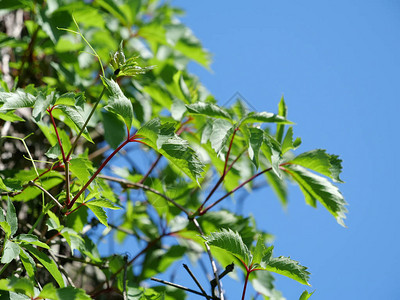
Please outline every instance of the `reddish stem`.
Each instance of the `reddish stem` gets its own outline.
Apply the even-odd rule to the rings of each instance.
[[[251,270],[249,271],[246,266],[246,276],[244,286],[243,288],[242,299],[243,300],[245,299],[245,295],[247,287],[247,285],[250,273],[251,273]]]
[[[105,160],[92,176],[88,181],[74,197],[71,201],[67,206],[68,209],[70,209],[79,197],[87,188],[91,183],[97,176],[101,171],[113,157],[116,154],[127,144],[132,141],[136,141],[133,138],[131,139],[127,139],[110,154]]]
[[[220,202],[245,185],[256,178],[264,173],[269,171],[272,170],[272,166],[271,168],[266,169],[254,175],[247,180],[242,183],[234,189],[226,194],[225,195],[203,210],[201,210],[199,214],[201,215],[205,214],[208,210],[212,208]]]
[[[66,158],[59,135],[55,121],[53,116],[52,113],[53,109],[57,106],[53,106],[49,109],[46,110],[48,111],[54,128],[61,151],[64,164],[66,164]]]
[[[231,150],[233,143],[233,141],[237,131],[239,130],[239,128],[235,128],[230,143],[225,161],[224,168],[223,172],[220,178],[214,187],[208,195],[198,210],[198,211],[202,211],[203,208],[206,203],[211,197],[223,181],[226,175],[232,167],[235,162],[236,162],[238,158],[237,157],[231,165],[230,166],[228,170],[227,167],[227,166]]]

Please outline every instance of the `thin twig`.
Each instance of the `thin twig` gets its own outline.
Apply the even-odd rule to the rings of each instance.
[[[67,280],[69,284],[70,285],[75,288],[75,286],[72,280],[69,276],[68,274],[62,265],[58,263],[58,261],[54,254],[53,254],[51,250],[48,251],[50,255],[53,259],[54,261],[57,265],[59,270],[63,273]]]
[[[123,179],[105,175],[100,175],[97,177],[102,178],[111,181],[117,182],[124,186],[125,187],[130,188],[128,187],[139,188],[149,191],[160,196],[166,200],[171,203],[182,211],[187,215],[189,215],[190,214],[188,210],[187,210],[181,205],[176,202],[172,199],[160,192],[150,187],[140,183],[136,183]]]
[[[200,283],[190,269],[186,264],[183,264],[183,266],[185,269],[189,274],[193,280],[199,288],[205,297],[207,298],[208,296],[204,289],[201,285]]]
[[[127,280],[127,266],[128,268],[127,261],[128,258],[125,254],[124,260],[125,264],[124,262],[124,267],[123,284],[123,300],[127,300],[128,299],[127,296],[127,288],[126,284]]]
[[[204,215],[205,213],[216,205],[220,202],[245,185],[264,173],[269,171],[272,170],[272,166],[271,168],[266,169],[254,175],[229,192],[227,193],[219,199],[200,212],[200,215]]]
[[[33,181],[32,180],[28,182],[30,186],[34,186],[38,188],[42,191],[47,195],[49,196],[51,200],[55,202],[60,209],[64,208],[63,207],[57,200],[58,199],[55,199],[53,195],[41,186],[37,184]]]
[[[204,243],[207,251],[212,268],[213,272],[218,288],[219,295],[221,300],[224,300],[224,296],[222,290],[221,284],[219,278],[218,271],[216,265],[216,264],[212,255],[211,250],[207,242],[205,241]],[[199,232],[203,237],[204,235],[204,233],[201,228],[196,218],[192,218],[194,219],[191,219]]]
[[[162,156],[160,153],[157,158],[153,163],[148,171],[139,182],[140,184],[144,183],[144,182],[154,169],[162,157]]]
[[[160,279],[152,277],[151,276],[151,280],[164,284],[169,285],[176,288],[181,289],[188,292],[202,296],[204,296],[208,299],[210,299],[212,300],[212,297],[203,295],[203,294],[195,290],[193,290],[184,286],[183,286],[170,282]]]
[[[225,270],[220,274],[219,275],[219,279],[221,279],[229,273],[233,271],[234,269],[234,263],[229,264],[231,265],[226,266]],[[214,290],[217,285],[216,281],[215,280],[215,279],[211,280],[210,282],[212,290]]]

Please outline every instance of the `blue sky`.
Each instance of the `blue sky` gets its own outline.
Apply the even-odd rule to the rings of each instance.
[[[187,12],[182,21],[189,26],[213,55],[212,73],[192,64],[191,69],[222,104],[238,91],[259,111],[276,111],[279,98],[284,95],[289,111],[289,119],[296,122],[295,135],[302,137],[303,144],[298,151],[306,151],[317,148],[327,149],[328,153],[340,154],[344,167],[342,178],[345,182],[340,188],[350,206],[346,223],[349,228],[343,228],[321,207],[314,209],[306,205],[300,192],[294,187],[290,189],[290,201],[287,211],[283,210],[274,196],[268,192],[257,193],[247,198],[244,204],[244,214],[253,213],[259,221],[258,225],[276,235],[274,255],[290,256],[310,268],[312,289],[317,291],[311,299],[400,299],[399,280],[399,227],[400,198],[397,193],[399,184],[397,151],[399,147],[398,118],[400,111],[399,97],[400,61],[400,2],[394,0],[312,1],[250,1],[246,4],[242,1],[193,1],[173,0],[172,4],[183,8]],[[277,275],[277,286],[288,299],[297,299],[305,288],[296,282]],[[235,290],[235,285],[230,283],[225,288]]]

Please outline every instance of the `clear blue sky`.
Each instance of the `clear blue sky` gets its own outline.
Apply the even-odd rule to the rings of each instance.
[[[397,193],[400,183],[398,155],[399,142],[400,30],[400,2],[395,0],[311,1],[247,1],[193,1],[173,0],[171,4],[184,8],[188,14],[181,20],[188,25],[213,54],[212,73],[194,65],[190,67],[222,104],[238,91],[258,110],[276,111],[278,101],[283,93],[289,109],[289,119],[297,123],[294,133],[304,140],[300,152],[318,148],[327,149],[329,153],[340,154],[344,167],[343,178],[346,183],[339,186],[350,206],[346,222],[348,229],[343,228],[321,207],[316,209],[306,206],[302,195],[293,187],[290,191],[290,202],[286,213],[272,194],[263,192],[246,198],[244,214],[252,212],[259,221],[259,226],[276,235],[274,255],[289,255],[310,268],[312,289],[317,291],[311,299],[400,299],[400,253],[399,249],[400,209],[400,198]],[[293,281],[277,275],[277,287],[282,290],[287,299],[297,299],[305,287]]]

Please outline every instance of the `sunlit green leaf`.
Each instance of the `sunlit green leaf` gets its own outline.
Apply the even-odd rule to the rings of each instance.
[[[251,159],[253,163],[256,167],[258,170],[259,162],[259,155],[260,149],[264,141],[264,131],[258,128],[252,127],[250,128],[249,129],[250,135],[248,152],[249,154],[249,158]]]
[[[287,120],[283,117],[276,114],[271,113],[267,112],[249,112],[245,117],[241,119],[240,124],[255,123],[271,123],[292,124],[292,122]]]
[[[224,110],[218,106],[214,104],[207,102],[198,102],[189,105],[185,105],[189,113],[195,115],[202,115],[214,118],[220,118],[228,120],[232,119],[230,115]]]
[[[17,258],[20,252],[20,248],[16,243],[9,241],[11,240],[6,240],[4,245],[3,254],[1,258],[1,263],[5,264],[9,263],[13,260]]]
[[[310,298],[314,292],[309,293],[306,289],[301,295],[299,299],[300,300],[306,300]]]
[[[103,83],[107,88],[110,94],[109,96],[108,105],[104,108],[122,117],[129,131],[131,127],[133,118],[134,117],[132,103],[124,94],[117,83],[113,79],[110,80],[102,76]]]
[[[30,244],[39,246],[40,247],[47,249],[49,249],[49,247],[48,245],[44,243],[39,241],[38,237],[32,234],[21,234],[14,238],[18,241],[19,241]]]
[[[299,165],[317,172],[322,174],[332,179],[336,182],[344,182],[339,178],[342,168],[341,164],[342,160],[339,159],[337,155],[331,155],[326,153],[326,150],[320,149],[310,151],[306,152],[299,155],[289,162],[291,163]]]
[[[294,165],[286,165],[285,167],[286,171],[299,185],[305,197],[307,203],[316,208],[316,201],[318,201],[334,216],[339,224],[344,226],[344,219],[346,218],[347,208],[345,207],[347,204],[338,188],[325,178],[317,175],[300,166]]]
[[[167,123],[161,124],[160,119],[153,119],[142,127],[136,134],[146,137],[142,141],[155,150],[164,156],[186,174],[190,178],[196,182],[200,178],[203,171],[203,165],[194,150],[189,146],[188,142],[179,137],[174,133],[175,129],[173,123]]]
[[[280,257],[272,258],[270,259],[267,266],[266,265],[266,270],[277,273],[295,280],[305,285],[309,285],[308,281],[310,273],[308,272],[306,267],[300,265],[297,261],[293,260],[288,257],[278,256]]]
[[[36,270],[36,265],[33,259],[29,254],[29,253],[24,250],[25,249],[20,248],[20,254],[19,252],[20,259],[27,273],[30,278],[34,278]]]
[[[222,229],[221,231],[217,232],[210,233],[209,235],[204,237],[207,242],[210,246],[214,246],[222,249],[230,253],[242,261],[242,263],[248,266],[251,264],[253,257],[246,245],[244,244],[242,239],[238,233],[233,231],[229,229]]]

